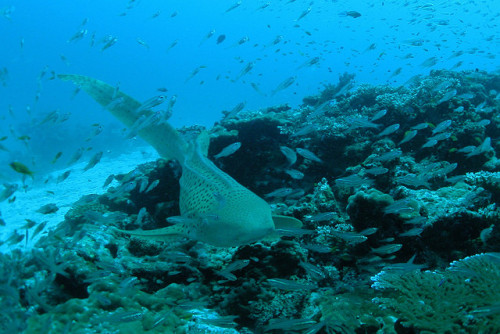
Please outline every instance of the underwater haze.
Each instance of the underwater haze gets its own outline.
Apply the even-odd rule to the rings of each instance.
[[[209,334],[466,333],[500,333],[500,159],[496,156],[500,149],[500,3],[496,0],[431,1],[415,0],[257,0],[0,1],[0,277],[0,333],[204,333]]]
[[[335,83],[343,72],[355,74],[355,83],[402,85],[415,74],[427,74],[432,69],[475,69],[492,70],[498,67],[499,26],[498,21],[499,5],[494,1],[247,1],[73,1],[69,2],[47,1],[8,2],[2,0],[0,23],[2,34],[0,109],[2,133],[11,135],[2,145],[22,156],[0,152],[2,160],[19,160],[42,173],[55,167],[46,163],[60,151],[67,157],[80,147],[83,141],[92,137],[85,145],[94,149],[127,149],[131,141],[123,142],[119,136],[121,128],[87,97],[55,78],[55,74],[68,73],[84,74],[112,83],[142,102],[160,93],[176,99],[171,122],[174,126],[198,124],[208,126],[219,120],[223,110],[230,111],[242,102],[248,111],[279,104],[299,105],[305,96],[317,93],[328,83]],[[55,111],[68,119],[60,124],[39,122]],[[4,176],[13,176],[3,165],[1,171]],[[18,139],[23,136],[31,137],[26,144]],[[280,85],[288,80],[289,86],[281,90]]]

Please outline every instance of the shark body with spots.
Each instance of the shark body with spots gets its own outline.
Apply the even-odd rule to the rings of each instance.
[[[187,218],[176,224],[163,228],[153,230],[119,231],[139,237],[160,240],[165,240],[175,235],[186,236],[215,246],[226,247],[237,246],[252,243],[275,233],[278,228],[297,228],[302,225],[300,221],[292,217],[273,215],[267,202],[243,186],[212,163],[205,155],[208,150],[209,138],[207,133],[201,133],[196,140],[188,142],[167,122],[151,123],[138,131],[138,135],[154,147],[163,158],[177,160],[182,167],[182,175],[180,181],[180,197],[179,201],[181,216]],[[60,79],[75,83],[128,127],[133,126],[139,118],[152,116],[153,110],[140,110],[141,103],[106,83],[96,79],[80,75],[59,75]],[[120,103],[112,103],[118,99]]]

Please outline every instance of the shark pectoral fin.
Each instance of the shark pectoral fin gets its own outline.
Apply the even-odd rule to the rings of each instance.
[[[286,216],[280,215],[272,215],[272,217],[275,227],[275,229],[296,229],[301,228],[303,224],[302,223],[301,221],[293,217]]]
[[[185,235],[179,225],[174,225],[167,227],[158,229],[150,230],[133,230],[129,231],[129,230],[114,229],[114,231],[121,233],[126,234],[143,239],[161,241],[165,241],[174,236]]]
[[[302,225],[303,225],[301,221],[293,217],[278,215],[271,215],[275,226],[275,230],[264,238],[265,241],[272,242],[280,240],[282,236],[301,236],[306,230],[301,229]]]

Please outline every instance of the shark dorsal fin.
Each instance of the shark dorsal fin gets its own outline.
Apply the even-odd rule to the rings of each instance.
[[[199,149],[202,155],[206,157],[208,155],[208,151],[210,143],[210,137],[208,132],[206,131],[202,131],[198,136],[196,140],[199,147]]]

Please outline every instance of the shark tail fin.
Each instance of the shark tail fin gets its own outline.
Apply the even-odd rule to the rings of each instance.
[[[149,110],[138,111],[141,106],[140,102],[120,91],[115,87],[96,79],[81,75],[65,74],[59,74],[58,78],[65,81],[71,81],[81,89],[88,93],[92,98],[112,114],[120,121],[129,128],[136,124],[141,118],[153,116],[153,111]],[[151,123],[137,131],[137,134],[143,139],[156,149],[160,156],[168,160],[173,159],[177,159],[182,165],[186,154],[188,144],[175,129],[170,124],[165,121]]]

